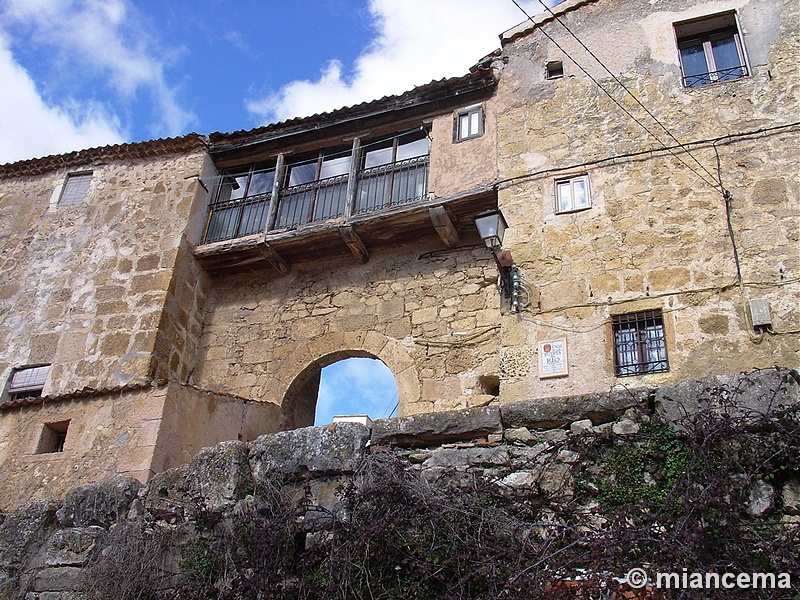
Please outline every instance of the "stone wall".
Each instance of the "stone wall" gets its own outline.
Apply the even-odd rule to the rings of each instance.
[[[0,293],[0,378],[6,380],[14,367],[49,363],[53,366],[43,393],[58,394],[89,387],[95,388],[144,382],[151,376],[156,340],[166,304],[173,295],[182,303],[183,287],[203,278],[196,270],[188,276],[174,270],[187,253],[183,236],[199,189],[198,182],[205,154],[196,150],[185,154],[122,160],[118,158],[73,168],[69,172],[93,170],[92,182],[84,202],[69,206],[56,205],[67,170],[0,180],[0,243],[2,247]],[[176,314],[171,320],[182,319],[197,337],[197,321],[202,319],[202,304],[186,304],[179,310],[201,314],[191,326],[188,314]],[[187,365],[171,361],[169,354],[162,361],[175,367],[176,374],[187,375]]]
[[[225,440],[250,440],[264,433],[276,431],[279,411],[275,405],[210,392],[190,386],[164,383],[132,385],[121,388],[86,392],[0,411],[0,509],[6,509],[23,501],[57,497],[76,485],[98,481],[116,474],[131,476],[145,483],[154,474],[187,462],[205,446]],[[62,452],[47,446],[48,425],[65,424],[66,436]]]
[[[296,265],[288,276],[271,280],[245,275],[215,281],[193,382],[200,386],[223,390],[246,397],[282,404],[289,388],[310,367],[318,374],[320,368],[347,356],[370,356],[384,361],[397,379],[401,415],[475,406],[492,401],[498,375],[496,347],[500,314],[495,267],[485,248],[442,251],[439,239],[421,238],[416,245],[374,249],[367,264],[338,260]],[[285,427],[313,424],[313,405],[309,421],[285,421]],[[316,398],[316,388],[308,392]]]
[[[109,542],[109,534],[145,520],[151,535],[162,531],[179,549],[198,536],[200,507],[212,514],[243,515],[253,508],[253,489],[271,490],[276,484],[297,492],[299,516],[313,532],[313,514],[334,515],[340,506],[339,486],[352,479],[368,456],[391,451],[410,470],[431,485],[469,484],[477,474],[523,503],[544,495],[567,503],[574,492],[570,471],[579,455],[564,445],[574,435],[617,435],[620,445],[654,417],[652,409],[674,424],[704,408],[735,418],[771,414],[783,407],[798,406],[798,374],[774,370],[691,381],[661,388],[557,398],[376,421],[371,430],[353,422],[264,435],[251,442],[229,441],[203,450],[188,464],[155,476],[145,488],[133,479],[115,478],[71,490],[62,500],[36,500],[0,517],[0,593],[5,598],[73,600],[84,566],[106,554],[99,551]],[[767,515],[791,525],[800,515],[800,482],[795,473],[777,489],[759,479],[750,494],[742,496],[749,515]],[[157,565],[177,571],[180,555],[170,555]],[[155,581],[162,588],[174,584],[175,579]],[[153,545],[147,552],[166,551]],[[322,530],[328,521],[317,521]]]
[[[719,1],[700,4],[686,0],[664,5],[627,0],[622,2],[574,2],[559,5],[560,18],[620,80],[620,85],[554,20],[539,16],[539,29],[526,23],[505,34],[501,59],[506,60],[496,95],[500,190],[498,202],[510,225],[505,242],[534,292],[530,309],[503,317],[501,348],[501,401],[596,391],[616,386],[658,385],[671,381],[771,365],[797,365],[800,285],[800,184],[796,166],[798,81],[796,76],[798,8],[794,2]],[[737,9],[752,75],[736,81],[690,89],[683,89],[673,23]],[[669,372],[617,379],[613,370],[611,315],[654,309],[663,310]],[[556,214],[555,180],[588,174],[593,206],[586,210]],[[568,377],[539,378],[538,344],[565,338],[569,357]],[[766,298],[774,318],[770,332],[756,332],[748,320],[746,305],[751,298]],[[654,119],[690,150],[665,150],[599,88],[598,84],[667,146],[679,145]],[[564,63],[565,77],[547,80],[545,65],[552,60]],[[719,188],[719,179],[731,195],[728,209]],[[650,115],[623,90],[622,83],[645,105]],[[576,59],[598,83],[594,83],[570,59]]]

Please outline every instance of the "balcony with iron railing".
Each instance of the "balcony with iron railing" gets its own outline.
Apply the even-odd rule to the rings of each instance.
[[[496,205],[496,191],[490,185],[445,198],[437,198],[429,192],[430,168],[429,139],[426,131],[419,129],[362,146],[356,141],[351,149],[336,149],[302,154],[287,164],[281,154],[273,163],[262,163],[234,172],[223,172],[208,189],[214,199],[209,207],[202,242],[195,250],[195,255],[208,272],[227,272],[259,268],[265,261],[283,273],[289,271],[288,263],[350,253],[364,263],[369,257],[367,246],[404,243],[434,232],[451,247],[459,242],[458,223],[470,223],[474,214]]]
[[[348,212],[349,173],[306,183],[286,187],[278,191],[274,221],[270,222],[272,193],[263,193],[251,196],[245,196],[232,200],[217,191],[217,201],[209,206],[206,230],[203,242],[206,244],[239,238],[258,233],[291,229],[314,223],[342,217],[346,214],[358,214],[372,212],[425,198],[427,193],[429,157],[425,155],[393,163],[362,169],[356,173],[353,204]]]
[[[736,80],[744,77],[748,75],[747,68],[744,64],[715,71],[683,76],[683,82],[685,87],[690,88]]]

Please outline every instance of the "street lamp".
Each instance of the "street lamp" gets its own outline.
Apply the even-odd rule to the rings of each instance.
[[[498,209],[492,209],[475,216],[474,221],[479,234],[486,246],[492,253],[500,274],[501,289],[505,298],[510,298],[514,288],[512,278],[512,270],[516,269],[510,252],[501,250],[504,233],[508,226],[502,212]]]

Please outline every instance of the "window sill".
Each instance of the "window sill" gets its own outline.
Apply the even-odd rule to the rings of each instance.
[[[587,206],[589,207],[584,207],[571,210],[563,211],[556,211],[554,214],[555,216],[568,215],[584,212],[591,210],[592,206]]]
[[[72,457],[72,451],[63,451],[61,452],[57,452],[37,454],[28,454],[22,456],[22,463],[31,463],[55,461],[67,459]]]

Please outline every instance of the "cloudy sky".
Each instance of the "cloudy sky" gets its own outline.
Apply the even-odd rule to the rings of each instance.
[[[474,63],[499,46],[498,35],[526,18],[510,0],[0,0],[0,163],[97,146],[185,134],[249,129],[266,123],[321,112],[399,92],[433,80],[463,74]],[[541,10],[539,0],[526,0],[520,4],[531,13]]]

